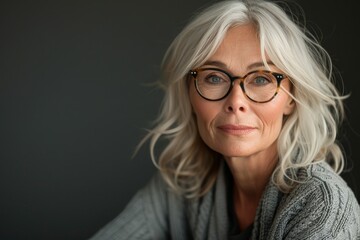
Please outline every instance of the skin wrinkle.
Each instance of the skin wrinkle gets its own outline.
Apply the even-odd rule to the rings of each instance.
[[[340,174],[343,168],[345,154],[336,140],[338,133],[337,129],[345,116],[343,101],[347,96],[340,95],[331,75],[332,65],[330,56],[311,33],[296,21],[275,3],[267,1],[236,1],[221,1],[197,13],[170,44],[161,63],[162,76],[159,80],[165,95],[153,127],[139,144],[143,145],[149,140],[150,156],[158,170],[148,183],[119,216],[104,228],[94,239],[128,240],[130,233],[133,239],[141,239],[148,233],[147,238],[158,239],[175,238],[181,240],[196,238],[213,240],[233,238],[244,238],[261,240],[278,239],[302,240],[307,239],[348,239],[349,235],[360,240],[360,208],[355,196]],[[259,92],[260,86],[269,86],[260,78],[249,78],[242,88],[238,85],[241,80],[234,77],[229,79],[222,73],[234,76],[246,75],[250,68],[260,72],[267,70],[284,74],[283,78],[275,76],[279,84],[277,94],[267,102],[257,102],[250,99],[241,89],[249,89],[254,100],[269,99],[271,93]],[[140,201],[149,211],[140,213],[138,207]],[[144,219],[155,219],[144,225]],[[207,70],[203,65],[206,61],[209,65]],[[222,91],[215,87],[218,83]]]
[[[238,79],[229,95],[220,101],[209,101],[202,98],[196,91],[194,85],[190,84],[190,99],[197,122],[200,135],[205,143],[215,151],[223,155],[232,173],[234,181],[234,195],[235,209],[240,228],[245,228],[253,222],[257,206],[264,188],[276,165],[278,157],[277,152],[277,139],[283,125],[283,117],[292,113],[294,105],[292,99],[281,87],[278,94],[272,101],[265,103],[256,103],[249,100],[240,88]],[[262,61],[260,50],[260,45],[252,25],[245,25],[230,29],[216,52],[206,63],[227,70],[237,76],[244,76],[249,70],[263,70],[265,67]],[[220,127],[225,125],[242,126],[248,126],[253,129],[248,132],[237,133],[224,131]],[[286,78],[281,84],[285,89],[290,90],[290,81]],[[272,71],[281,72],[267,59]]]

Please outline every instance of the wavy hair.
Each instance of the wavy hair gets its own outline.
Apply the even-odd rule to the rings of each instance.
[[[202,196],[212,187],[216,179],[221,156],[206,146],[199,135],[195,118],[192,112],[188,90],[188,74],[190,70],[200,66],[217,50],[229,28],[239,25],[248,24],[253,24],[257,31],[263,61],[266,66],[265,55],[292,80],[292,91],[287,93],[295,100],[296,106],[292,114],[285,119],[282,129],[277,141],[278,147],[279,161],[271,179],[282,191],[287,192],[293,188],[295,183],[300,181],[296,174],[298,169],[322,161],[327,161],[336,172],[340,173],[344,165],[344,158],[340,146],[336,140],[338,125],[344,118],[343,99],[335,86],[332,70],[332,63],[328,54],[308,31],[298,23],[295,16],[287,9],[273,2],[258,0],[233,0],[218,2],[202,10],[191,20],[169,46],[162,63],[162,77],[159,83],[165,93],[159,116],[156,120],[154,128],[148,133],[141,143],[150,140],[150,152],[153,162],[159,169],[166,182],[176,191],[190,198]],[[161,150],[160,155],[156,156],[155,149],[160,139],[166,139],[166,144]]]

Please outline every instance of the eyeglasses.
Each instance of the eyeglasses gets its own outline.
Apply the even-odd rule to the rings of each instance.
[[[265,103],[271,101],[277,94],[280,87],[281,81],[288,77],[286,75],[270,71],[264,70],[251,71],[244,76],[231,76],[230,74],[223,70],[215,68],[200,68],[195,70],[191,70],[190,74],[194,79],[196,89],[199,95],[205,99],[211,101],[217,101],[223,99],[229,95],[234,85],[234,80],[240,79],[240,86],[243,92],[251,101],[259,103]]]

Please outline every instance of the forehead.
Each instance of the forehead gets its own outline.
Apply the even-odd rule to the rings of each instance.
[[[255,63],[262,62],[260,46],[260,42],[255,28],[251,23],[246,25],[236,26],[229,29],[220,45],[214,54],[209,58],[207,62],[222,62],[229,69],[247,69],[251,65]]]

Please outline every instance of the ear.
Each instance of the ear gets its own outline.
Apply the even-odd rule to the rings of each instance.
[[[289,97],[288,101],[285,106],[284,108],[284,112],[282,113],[286,116],[289,115],[293,112],[295,107],[296,107],[296,104],[294,100],[290,97]]]

